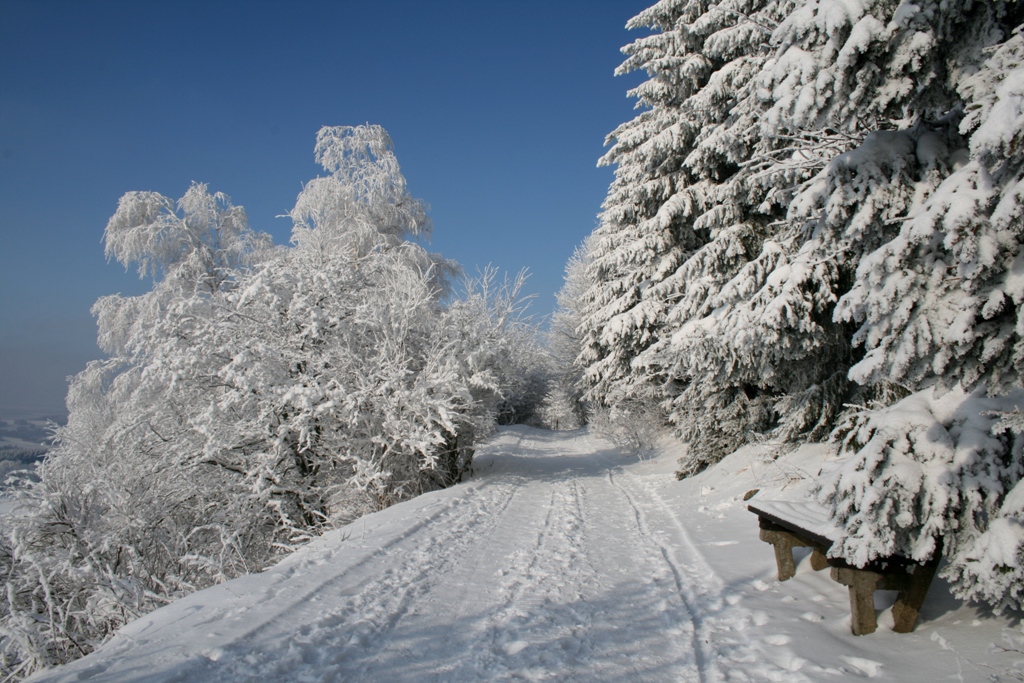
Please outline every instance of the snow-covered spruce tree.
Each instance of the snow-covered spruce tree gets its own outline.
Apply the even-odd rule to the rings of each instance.
[[[856,360],[849,319],[832,317],[837,300],[851,287],[860,258],[894,235],[912,208],[934,192],[950,162],[935,150],[957,148],[956,110],[961,100],[950,77],[977,59],[977,45],[990,43],[1008,21],[1005,4],[964,2],[942,7],[932,3],[826,3],[810,2],[763,4],[758,11],[742,3],[708,6],[708,16],[730,15],[735,25],[761,28],[760,41],[750,42],[746,59],[736,61],[730,97],[689,149],[676,149],[673,164],[701,180],[707,205],[692,226],[704,229],[702,242],[655,278],[638,268],[642,305],[609,320],[604,332],[641,328],[635,321],[658,322],[644,329],[645,349],[624,345],[630,361],[619,387],[661,387],[660,395],[670,400],[669,417],[692,448],[681,474],[695,472],[751,438],[819,438],[827,433],[850,389],[845,372]],[[712,79],[686,102],[700,113],[722,99]],[[692,36],[711,22],[692,12],[681,35]],[[727,43],[712,36],[699,47],[704,55]],[[662,3],[648,12],[694,6],[685,2]]]
[[[613,315],[601,329],[606,339],[629,355],[615,402],[663,398],[680,436],[691,443],[689,460],[683,464],[683,475],[699,470],[757,434],[779,427],[775,404],[793,392],[804,395],[795,402],[804,407],[804,417],[782,427],[786,437],[827,428],[828,404],[837,405],[844,382],[822,375],[820,358],[803,358],[782,339],[773,346],[760,347],[760,358],[747,357],[748,348],[759,344],[757,330],[736,331],[744,324],[734,320],[726,335],[709,332],[709,326],[725,322],[716,318],[758,291],[782,252],[773,239],[784,223],[787,191],[822,167],[828,156],[849,147],[849,136],[813,130],[802,137],[780,134],[763,126],[763,72],[776,49],[770,40],[793,8],[793,2],[743,2],[719,4],[661,2],[648,12],[675,12],[671,31],[690,40],[689,46],[677,39],[672,43],[688,57],[682,64],[704,63],[706,80],[696,82],[689,96],[668,105],[654,101],[652,112],[660,111],[692,134],[687,145],[668,150],[665,159],[642,168],[674,168],[674,191],[657,209],[656,217],[663,225],[670,216],[688,243],[670,258],[657,258],[658,272],[639,272],[638,304],[624,313]],[[769,333],[777,337],[807,334],[807,325],[788,319],[769,321]],[[639,332],[643,348],[622,343],[614,334],[623,329]],[[818,318],[829,321],[827,297],[809,295]],[[675,63],[685,82],[690,70]],[[626,179],[621,160],[616,182]],[[667,68],[668,60],[658,59],[657,66]],[[594,380],[594,365],[590,365],[588,379]],[[609,228],[606,220],[596,234]],[[634,190],[646,183],[633,181]]]
[[[128,620],[190,591],[268,565],[285,551],[327,527],[425,490],[453,483],[471,459],[474,435],[488,431],[497,408],[475,399],[480,381],[462,362],[466,356],[494,354],[490,340],[454,335],[441,298],[451,267],[406,238],[428,229],[424,208],[407,193],[385,131],[375,126],[322,129],[316,155],[330,175],[307,184],[295,205],[293,248],[274,248],[244,226],[243,214],[224,198],[195,185],[177,205],[157,194],[126,194],[106,231],[108,254],[156,276],[152,291],[137,298],[107,297],[96,303],[100,342],[112,358],[92,363],[73,381],[68,395],[69,422],[42,466],[40,482],[26,484],[17,494],[22,513],[4,518],[0,557],[8,580],[0,611],[4,673],[15,677],[86,654]],[[492,381],[495,396],[508,395],[508,375],[497,374]],[[459,314],[469,318],[475,309],[463,306]]]
[[[806,346],[821,347],[820,337],[842,340],[835,330],[822,331],[796,318],[810,311],[829,328],[832,297],[808,292],[800,309],[788,317],[739,314],[749,320],[723,320],[761,289],[784,252],[774,239],[785,225],[786,203],[795,184],[807,180],[831,155],[849,148],[851,136],[817,129],[790,134],[764,126],[765,99],[763,73],[774,54],[773,36],[795,5],[791,2],[744,2],[709,4],[677,1],[659,3],[632,23],[659,21],[662,33],[631,46],[638,57],[652,60],[655,77],[638,91],[657,95],[640,101],[652,109],[614,133],[647,132],[651,139],[629,149],[621,137],[605,160],[620,163],[595,239],[604,233],[626,234],[637,225],[648,232],[672,226],[679,236],[669,257],[644,250],[654,241],[635,240],[617,257],[633,280],[628,306],[618,296],[613,307],[587,320],[591,336],[606,340],[620,377],[601,397],[608,404],[647,397],[668,399],[669,417],[692,447],[682,473],[697,471],[757,434],[777,427],[776,403],[795,392],[805,415],[783,426],[786,438],[801,433],[827,431],[829,408],[839,402],[845,383],[816,358],[808,358]],[[593,386],[600,392],[601,382],[616,376],[604,361],[594,363],[593,345],[581,358]],[[666,43],[678,53],[674,61],[641,45]],[[650,206],[647,221],[629,221],[636,206]],[[658,268],[639,266],[635,255],[647,253]],[[794,350],[788,337],[818,336]],[[689,87],[680,98],[668,99],[679,81]],[[595,272],[595,290],[609,287],[604,274]],[[669,134],[650,134],[651,123],[660,121]],[[651,173],[672,170],[670,178],[651,182]],[[758,325],[776,340],[766,345]],[[650,148],[663,154],[652,162]],[[615,282],[608,292],[624,289]]]
[[[820,495],[850,532],[834,552],[863,561],[894,551],[920,560],[933,552],[935,539],[943,540],[947,562],[943,572],[958,595],[1004,608],[1024,605],[1024,507],[1021,503],[1022,451],[1019,411],[1022,385],[1021,249],[1024,114],[1020,104],[1024,90],[1024,40],[1020,32],[1021,9],[1012,3],[956,4],[947,13],[963,19],[955,30],[975,40],[958,51],[950,50],[949,82],[963,102],[953,145],[949,136],[918,145],[918,153],[940,170],[935,189],[911,207],[896,234],[860,261],[853,287],[838,303],[837,318],[859,325],[853,340],[867,352],[851,371],[852,379],[872,387],[894,383],[916,392],[891,406],[882,406],[850,416],[838,435],[848,459],[835,478],[821,487]]]
[[[902,220],[897,234],[860,261],[855,284],[840,302],[837,317],[859,324],[854,341],[868,352],[850,374],[861,384],[888,381],[914,387],[933,380],[947,387],[960,383],[970,388],[985,380],[992,390],[1015,388],[1020,383],[1021,358],[1017,325],[1017,303],[1022,295],[1015,274],[1019,269],[1020,215],[1024,185],[1019,185],[1024,159],[1019,140],[1024,134],[1024,119],[1020,110],[1021,34],[1008,35],[1013,26],[999,26],[997,14],[983,24],[989,41],[1003,33],[1006,40],[996,46],[980,42],[974,49],[990,56],[980,65],[971,60],[949,65],[965,117],[951,117],[935,126],[944,136],[930,131],[918,137],[915,153],[922,165],[934,170],[933,191],[923,195]]]
[[[665,311],[672,298],[657,287],[715,235],[721,226],[743,222],[733,187],[724,181],[736,172],[736,160],[749,156],[749,141],[741,137],[716,137],[735,104],[735,96],[756,73],[767,54],[767,38],[782,3],[753,0],[716,4],[695,0],[664,0],[629,21],[629,28],[649,28],[655,32],[622,49],[628,56],[617,73],[644,70],[651,78],[631,92],[644,112],[609,135],[611,148],[599,163],[618,167],[604,204],[600,224],[590,240],[589,287],[582,308],[583,349],[579,359],[588,387],[588,398],[596,405],[612,406],[621,401],[658,400],[678,392],[670,378],[658,371],[638,371],[632,361],[664,335]],[[711,137],[730,147],[725,154],[704,154],[702,145]]]
[[[868,138],[858,152],[851,151],[873,129],[893,128],[936,115],[938,98],[928,76],[907,87],[915,69],[926,68],[939,62],[933,26],[908,20],[884,2],[857,6],[809,2],[796,5],[771,34],[772,53],[738,96],[733,112],[697,159],[710,158],[731,136],[749,140],[749,159],[734,159],[738,170],[730,179],[746,222],[720,226],[713,239],[660,285],[658,295],[677,299],[668,314],[668,334],[636,363],[642,367],[668,368],[670,375],[686,382],[669,415],[692,447],[680,475],[695,472],[752,438],[820,438],[827,434],[849,391],[846,372],[852,361],[848,330],[831,315],[836,301],[849,285],[859,257],[893,231],[891,223],[903,213],[928,172],[914,157],[914,139],[926,132],[921,124],[905,138],[880,132]]]

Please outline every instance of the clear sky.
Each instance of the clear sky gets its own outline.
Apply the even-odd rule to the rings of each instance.
[[[0,417],[62,412],[67,378],[99,356],[90,306],[102,294],[139,294],[150,285],[103,257],[102,232],[121,195],[130,190],[154,190],[177,200],[195,179],[246,208],[252,226],[287,244],[291,225],[286,217],[303,183],[321,172],[313,160],[314,135],[322,125],[380,124],[390,132],[411,192],[428,203],[435,228],[430,247],[472,271],[489,263],[512,272],[529,267],[536,315],[550,314],[568,256],[593,227],[613,171],[596,167],[607,133],[636,114],[626,92],[640,76],[613,77],[622,46],[641,35],[624,30],[625,23],[653,0],[335,0],[158,2],[154,1],[0,0],[0,385]]]

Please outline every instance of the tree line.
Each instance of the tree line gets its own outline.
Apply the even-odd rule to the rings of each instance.
[[[643,71],[648,79],[632,91],[641,113],[612,132],[602,164],[616,166],[598,226],[570,262],[555,324],[575,360],[575,373],[565,382],[595,414],[605,411],[614,423],[667,422],[688,445],[678,476],[691,476],[747,443],[788,444],[831,439],[841,457],[838,474],[821,482],[816,494],[845,532],[832,551],[857,565],[894,554],[924,561],[942,546],[947,562],[943,571],[958,596],[1018,608],[1024,596],[1024,496],[1020,406],[1024,405],[1024,251],[1024,107],[1024,4],[1010,0],[864,0],[856,3],[803,0],[661,0],[628,23],[645,34],[626,47],[620,73]]]

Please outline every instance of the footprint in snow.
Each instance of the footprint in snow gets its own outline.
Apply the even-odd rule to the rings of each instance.
[[[840,656],[841,661],[842,660],[857,673],[869,678],[877,677],[880,673],[882,667],[882,663],[864,658],[851,656]]]

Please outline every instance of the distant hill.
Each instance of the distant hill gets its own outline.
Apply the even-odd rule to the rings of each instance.
[[[22,418],[5,420],[0,418],[0,485],[4,482],[9,474],[17,470],[33,469],[46,453],[49,447],[49,440],[52,434],[52,426],[58,421],[48,417],[41,417],[28,419]]]

